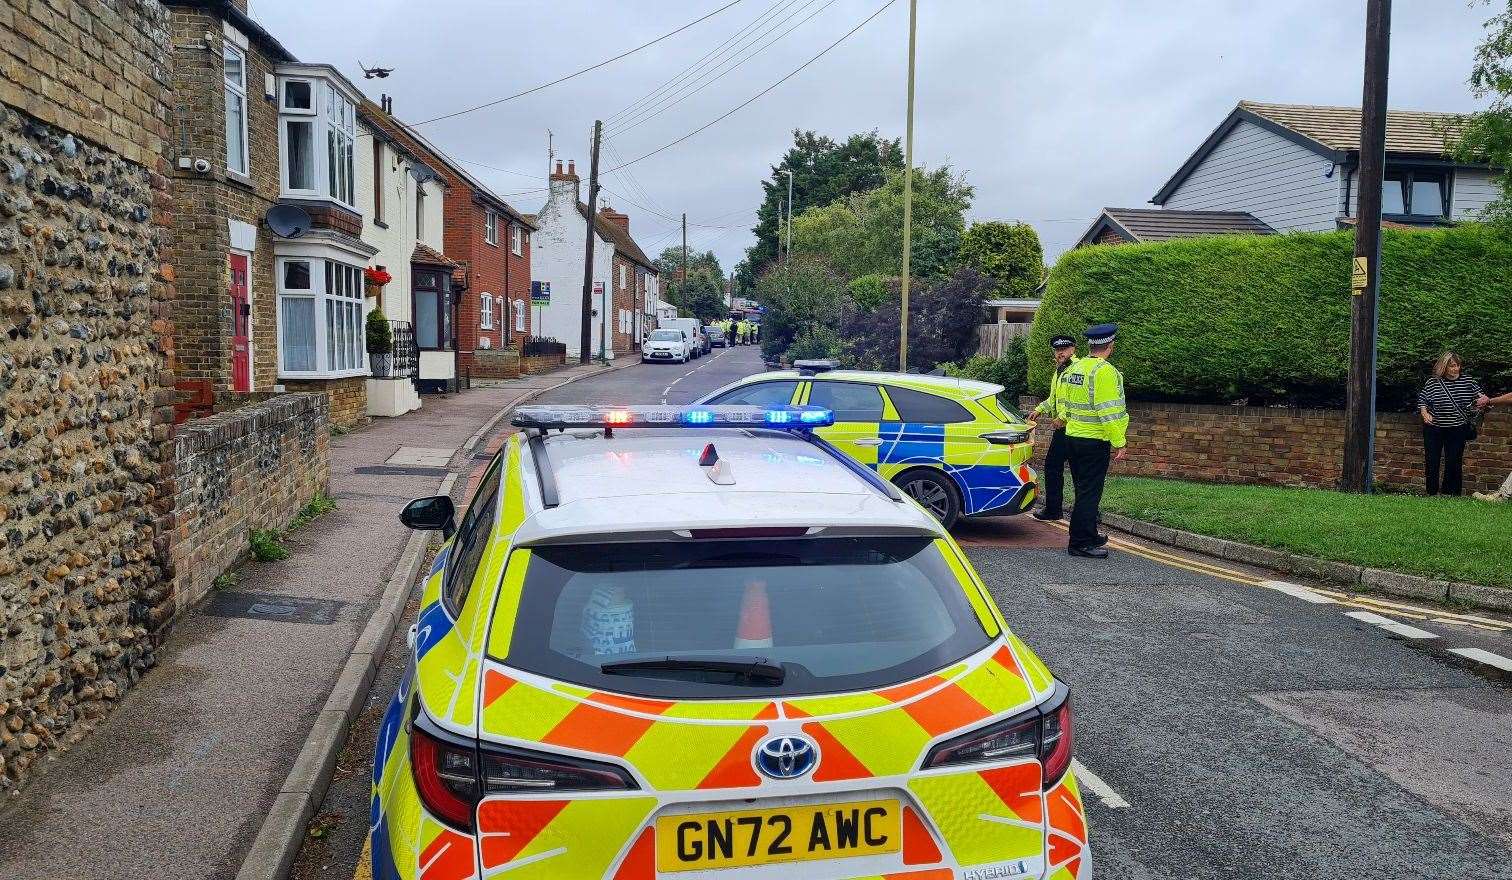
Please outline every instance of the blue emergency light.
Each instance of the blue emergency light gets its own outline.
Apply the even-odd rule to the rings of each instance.
[[[560,406],[538,405],[517,408],[510,423],[517,428],[542,430],[576,428],[630,429],[696,427],[762,427],[780,430],[805,431],[834,424],[834,412],[824,407],[779,405],[762,407],[756,406]]]

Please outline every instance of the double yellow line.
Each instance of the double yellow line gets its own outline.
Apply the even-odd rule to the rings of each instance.
[[[1512,632],[1512,623],[1475,615],[1463,614],[1315,587],[1308,587],[1311,591],[1341,604],[1417,620],[1449,623],[1494,632]],[[1108,546],[1179,569],[1252,586],[1261,587],[1269,579],[1248,574],[1220,565],[1186,558],[1173,553],[1155,549],[1121,538],[1110,536]],[[1068,526],[1061,522],[1048,523],[1062,531],[1070,532]]]

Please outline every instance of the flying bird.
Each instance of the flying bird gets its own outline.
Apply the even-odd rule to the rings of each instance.
[[[369,79],[376,78],[387,78],[395,68],[389,68],[377,67],[369,68],[359,60],[359,65],[363,71],[365,78]]]

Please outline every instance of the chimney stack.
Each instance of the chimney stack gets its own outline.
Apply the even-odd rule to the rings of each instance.
[[[569,160],[567,164],[567,170],[563,172],[563,165],[561,160],[556,160],[555,168],[549,179],[550,194],[549,200],[554,201],[560,199],[564,201],[570,200],[574,203],[581,201],[580,196],[580,182],[575,170],[575,161]]]
[[[618,212],[611,208],[606,206],[600,212],[603,219],[619,226],[628,233],[629,231],[629,220],[628,215]]]

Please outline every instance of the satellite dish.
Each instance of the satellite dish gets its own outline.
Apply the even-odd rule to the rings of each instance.
[[[278,204],[268,210],[265,216],[265,223],[275,235],[285,238],[298,238],[310,229],[311,223],[309,215],[303,208],[288,204]]]

